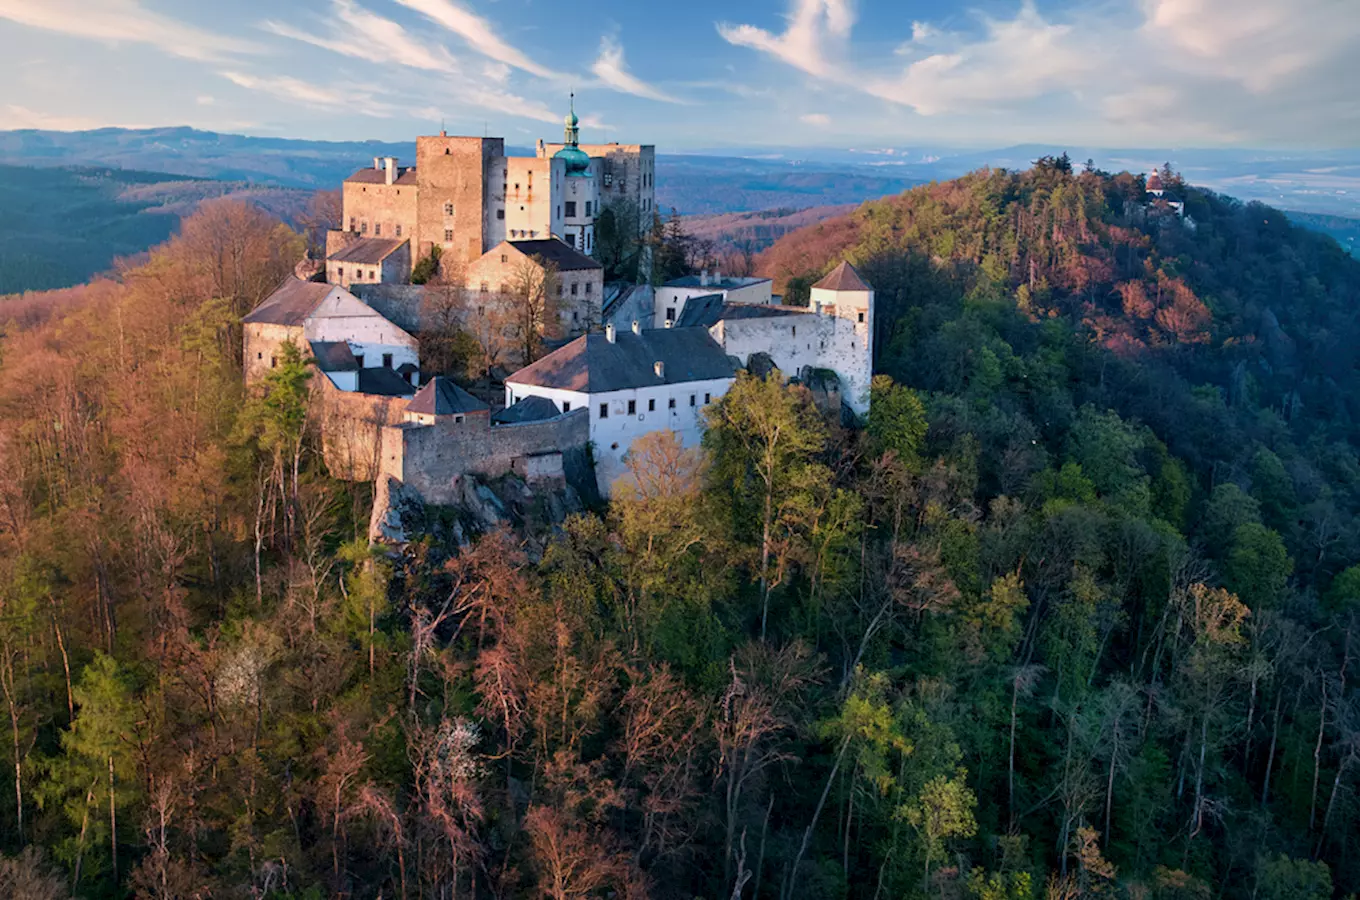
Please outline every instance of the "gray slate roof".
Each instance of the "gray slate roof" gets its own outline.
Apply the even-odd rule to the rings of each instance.
[[[404,239],[360,238],[352,241],[328,258],[333,261],[363,264],[378,264],[408,242]]]
[[[558,271],[570,271],[602,268],[601,263],[583,254],[564,242],[555,238],[511,241],[512,246],[530,256],[536,256],[555,265]]]
[[[406,408],[408,412],[429,415],[447,415],[486,411],[490,406],[470,394],[445,376],[437,376],[422,387],[408,404]]]
[[[242,319],[243,323],[275,324],[289,326],[300,326],[334,286],[320,282],[306,282],[290,275],[264,302]]]
[[[550,400],[541,396],[534,395],[522,398],[514,404],[493,415],[491,420],[496,424],[513,424],[546,420],[556,417],[559,413],[557,406]]]
[[[384,367],[376,368],[363,368],[359,370],[358,385],[358,393],[396,397],[412,397],[417,390],[392,370]]]
[[[688,299],[674,327],[711,327],[721,320],[729,320],[794,316],[810,314],[808,310],[802,308],[774,305],[724,302],[721,295],[709,295],[702,297]]]
[[[837,267],[812,286],[816,289],[822,289],[834,291],[868,291],[873,290],[862,278],[854,267],[847,261],[842,261]]]
[[[319,369],[324,372],[358,371],[359,367],[357,360],[347,342],[342,341],[336,342],[313,341],[309,344]]]
[[[387,182],[385,169],[375,169],[370,166],[357,171],[346,179],[346,182],[383,185]],[[394,184],[403,186],[417,184],[415,167],[398,167],[399,176],[395,179]]]
[[[601,332],[584,335],[509,377],[508,382],[589,393],[596,393],[705,380],[735,377],[737,366],[704,328],[671,328],[646,331],[639,335],[629,331],[619,332],[612,344]],[[663,376],[655,375],[654,363],[663,362]]]

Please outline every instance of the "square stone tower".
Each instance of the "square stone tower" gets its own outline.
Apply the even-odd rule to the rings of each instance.
[[[833,354],[827,366],[840,374],[849,405],[859,414],[867,413],[870,381],[872,377],[874,322],[874,290],[848,261],[842,261],[839,265],[811,288],[810,306],[817,314],[835,317],[838,321],[832,346],[828,348]]]
[[[416,175],[419,190],[417,216],[418,232],[412,256],[417,260],[429,255],[432,247],[439,246],[444,258],[464,266],[477,259],[491,247],[498,230],[490,219],[496,209],[491,197],[500,192],[501,172],[495,162],[505,156],[503,138],[451,137],[442,132],[436,136],[417,137]]]

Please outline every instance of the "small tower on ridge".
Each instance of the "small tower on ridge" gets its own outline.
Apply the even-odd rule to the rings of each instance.
[[[843,261],[811,288],[810,306],[817,314],[834,317],[849,325],[836,327],[835,352],[842,357],[836,368],[843,376],[846,400],[854,411],[862,415],[868,411],[869,384],[872,378],[874,323],[874,290],[848,261]]]

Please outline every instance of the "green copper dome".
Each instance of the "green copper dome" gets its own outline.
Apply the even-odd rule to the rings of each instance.
[[[566,176],[571,177],[590,177],[590,158],[586,153],[580,150],[578,145],[579,133],[579,120],[574,111],[574,92],[571,98],[571,108],[569,113],[564,119],[564,147],[554,155],[555,160],[559,158],[565,161]]]

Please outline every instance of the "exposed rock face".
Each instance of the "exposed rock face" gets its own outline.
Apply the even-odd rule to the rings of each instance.
[[[746,368],[752,375],[764,379],[777,368],[770,354],[765,352],[755,352],[750,355],[747,361]],[[794,373],[784,373],[789,376]]]
[[[404,545],[430,535],[437,547],[450,554],[468,545],[477,537],[500,528],[510,528],[523,538],[526,552],[533,559],[541,558],[548,538],[558,532],[568,517],[585,510],[586,506],[577,490],[569,484],[539,485],[531,486],[514,474],[488,481],[469,473],[458,478],[455,503],[445,506],[428,505],[415,489],[390,476],[383,478],[375,487],[374,506],[370,521],[369,538],[372,543],[387,546],[399,552]]]
[[[807,387],[819,411],[828,416],[842,416],[843,399],[840,379],[834,371],[828,369],[805,367],[798,373],[798,380]]]

